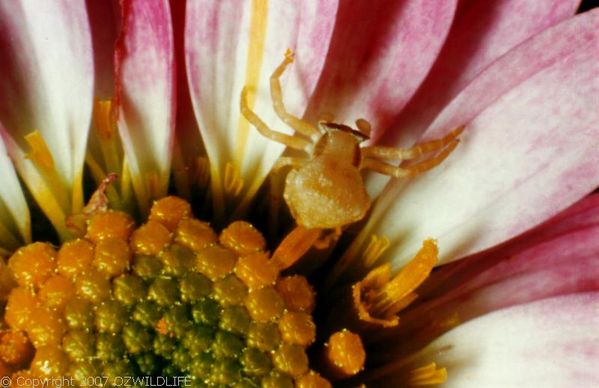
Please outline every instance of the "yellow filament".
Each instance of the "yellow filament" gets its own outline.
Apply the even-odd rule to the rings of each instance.
[[[203,187],[207,186],[210,176],[210,166],[208,158],[204,156],[196,158],[196,174],[195,178],[196,182],[199,186]]]
[[[46,143],[41,135],[39,131],[34,131],[24,137],[28,144],[30,145],[31,149],[30,153],[27,154],[27,156],[38,168],[42,169],[47,172],[54,170],[54,162],[50,151]]]
[[[112,117],[112,102],[109,100],[95,100],[94,107],[93,120],[97,134],[103,140],[109,140],[113,137],[115,130],[115,125],[114,121]]]
[[[447,372],[446,368],[439,368],[438,370],[436,363],[432,362],[425,366],[419,368],[413,369],[410,373],[409,384],[413,386],[418,386],[435,385],[444,383],[447,379]]]
[[[268,2],[265,0],[253,0],[251,6],[251,13],[249,38],[248,59],[247,57],[245,85],[255,88],[258,84],[259,75],[262,64],[265,42],[267,28],[268,10]],[[237,141],[235,154],[239,159],[239,161],[243,160],[243,155],[249,132],[249,122],[240,116],[237,129]],[[248,99],[248,104],[251,108],[255,105],[256,94],[252,94]]]
[[[239,171],[231,162],[227,162],[225,167],[224,182],[224,189],[226,194],[233,197],[237,197],[241,192],[244,186],[244,182],[239,173]]]
[[[107,174],[109,172],[120,173],[122,168],[119,156],[121,154],[119,148],[118,138],[115,134],[117,130],[116,124],[112,109],[112,101],[108,100],[96,100],[94,104],[93,120],[96,133],[97,133],[104,162]]]
[[[363,255],[364,261],[366,267],[370,267],[375,264],[380,257],[388,248],[390,244],[389,240],[385,236],[379,237],[375,235],[372,235],[369,244],[365,250]]]

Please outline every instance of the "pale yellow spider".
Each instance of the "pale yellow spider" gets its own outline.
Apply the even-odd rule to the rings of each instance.
[[[270,87],[274,110],[279,118],[295,131],[294,136],[272,130],[247,105],[247,87],[242,90],[240,104],[241,113],[265,137],[295,150],[303,152],[303,157],[281,157],[274,167],[292,166],[285,180],[284,198],[298,227],[288,235],[272,256],[283,269],[289,267],[311,247],[323,248],[339,236],[342,228],[363,218],[372,204],[366,191],[360,171],[366,168],[395,178],[413,177],[438,165],[453,151],[459,142],[457,138],[465,127],[459,127],[440,139],[419,143],[409,148],[374,146],[359,146],[370,137],[370,124],[364,119],[358,119],[356,123],[357,129],[338,123],[320,121],[316,126],[287,112],[284,106],[279,78],[294,58],[289,51],[283,61],[270,76]],[[412,160],[433,151],[439,151],[436,155],[405,167],[393,165],[386,162]],[[333,234],[323,237],[323,230],[333,230]]]

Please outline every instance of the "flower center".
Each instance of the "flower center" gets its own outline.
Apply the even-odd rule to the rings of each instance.
[[[84,386],[91,376],[101,376],[115,384],[124,376],[186,376],[198,386],[202,386],[329,387],[330,383],[312,368],[306,350],[316,341],[316,326],[311,315],[314,308],[315,294],[305,277],[299,275],[281,276],[279,268],[269,257],[263,236],[250,224],[242,221],[233,222],[218,235],[205,223],[192,218],[190,205],[179,198],[168,197],[154,203],[148,222],[136,229],[133,220],[125,213],[114,211],[96,212],[87,219],[85,236],[64,243],[57,251],[51,244],[37,242],[21,248],[10,259],[8,264],[18,285],[10,293],[4,317],[8,329],[0,337],[0,364],[7,371],[25,376],[50,377],[70,376]],[[363,368],[365,355],[359,336],[345,330],[332,335],[321,353],[331,367],[331,377],[355,375]]]

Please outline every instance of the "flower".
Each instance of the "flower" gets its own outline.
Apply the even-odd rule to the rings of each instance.
[[[293,271],[308,272],[320,291],[315,318],[320,330],[313,353],[324,352],[324,363],[312,359],[311,366],[329,378],[352,384],[438,384],[455,385],[596,385],[597,313],[596,194],[579,201],[596,188],[599,176],[597,97],[599,93],[597,54],[599,14],[593,10],[573,17],[577,1],[526,2],[434,0],[397,2],[366,2],[200,1],[180,2],[127,0],[115,10],[109,2],[26,1],[0,2],[0,46],[5,57],[0,66],[0,135],[0,254],[12,257],[2,269],[1,290],[9,299],[5,317],[12,329],[0,345],[1,367],[31,363],[30,340],[35,347],[34,366],[66,357],[59,348],[37,346],[71,337],[63,345],[89,339],[85,334],[66,333],[60,321],[26,308],[53,299],[40,291],[55,269],[53,246],[31,241],[52,239],[50,232],[41,233],[38,206],[64,245],[79,252],[110,252],[95,261],[97,272],[82,272],[74,285],[54,274],[51,288],[67,298],[75,287],[95,306],[97,332],[112,331],[105,314],[117,313],[119,323],[125,308],[112,299],[105,271],[125,271],[132,250],[136,255],[128,290],[150,282],[150,302],[182,306],[170,298],[188,275],[156,272],[171,242],[186,245],[181,219],[210,238],[206,241],[226,259],[213,263],[213,256],[196,251],[208,272],[236,266],[230,254],[244,244],[230,246],[183,210],[172,226],[155,201],[172,191],[192,201],[219,229],[231,219],[253,218],[274,229],[269,246],[276,242],[283,179],[270,171],[286,148],[260,135],[239,112],[239,94],[247,86],[249,105],[270,127],[279,129],[267,90],[267,79],[291,48],[296,60],[282,76],[285,105],[290,112],[311,122],[333,113],[335,122],[347,123],[363,117],[372,122],[371,145],[405,146],[439,137],[464,125],[459,145],[440,166],[411,180],[386,179],[369,173],[365,185],[376,201],[363,221],[350,227],[333,250],[311,250]],[[153,365],[141,350],[149,334],[136,323],[123,329],[125,345],[142,372]],[[279,365],[301,365],[303,350],[280,347],[274,362],[286,373],[326,384],[312,374]],[[181,312],[168,310],[153,326],[156,337],[180,334]],[[102,228],[122,227],[116,236],[90,233],[95,218],[107,216]],[[222,356],[238,343],[223,331],[213,340]],[[105,209],[109,207],[151,219],[134,233],[130,217]],[[253,280],[241,275],[222,286],[250,290]],[[261,257],[249,259],[248,269],[265,270],[274,261]],[[90,180],[100,187],[88,202],[85,187]],[[237,361],[220,365],[219,376],[228,376]],[[184,351],[178,350],[177,369],[189,364]],[[32,331],[25,316],[51,331]],[[65,306],[58,303],[45,306],[51,316]],[[1,345],[21,357],[7,361]],[[169,353],[167,339],[158,345],[162,356]],[[153,309],[142,307],[144,317],[158,316]],[[269,289],[261,298],[279,301]],[[260,213],[261,199],[266,201],[267,217]],[[285,377],[269,375],[271,385]],[[438,267],[430,274],[439,247]],[[210,320],[198,312],[203,325]],[[201,332],[191,342],[201,343]]]

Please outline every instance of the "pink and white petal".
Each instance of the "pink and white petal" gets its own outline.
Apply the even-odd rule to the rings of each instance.
[[[101,99],[111,99],[114,95],[114,88],[115,84],[114,75],[114,48],[118,35],[118,28],[120,24],[119,6],[116,0],[99,1],[87,0],[86,3],[89,19],[93,48],[95,76],[95,84],[94,97]]]
[[[418,325],[425,326],[432,318],[441,321],[457,313],[462,322],[498,309],[560,295],[584,292],[599,291],[599,195],[595,195],[568,209],[564,214],[497,248],[443,267],[433,274],[429,280],[429,290],[421,296],[427,301],[401,317],[407,322],[424,322],[413,326],[413,331]]]
[[[380,140],[381,144],[410,145],[417,140],[439,112],[482,70],[496,59],[530,37],[573,15],[580,0],[552,0],[540,2],[532,2],[525,0],[506,1],[502,0],[481,1],[466,1],[461,3],[451,30],[440,54],[426,79],[392,126],[393,130],[388,130]]]
[[[478,77],[442,112],[425,137],[430,138],[459,125],[468,124],[461,143],[451,156],[439,167],[409,182],[395,180],[390,183],[374,207],[370,220],[353,247],[354,252],[372,233],[388,235],[392,246],[384,255],[398,266],[409,260],[425,238],[438,238],[442,264],[488,248],[517,235],[551,217],[594,189],[599,181],[599,157],[595,145],[599,136],[599,112],[596,108],[599,94],[599,63],[595,60],[599,48],[599,12],[590,12],[578,16],[543,33],[503,57]]]
[[[222,173],[229,162],[233,164],[246,184],[243,190],[246,201],[252,197],[283,150],[283,146],[265,138],[240,115],[239,102],[241,90],[245,86],[250,87],[250,104],[263,120],[276,131],[291,132],[274,114],[269,89],[269,76],[282,61],[286,50],[291,49],[295,54],[295,61],[282,77],[285,105],[292,114],[302,116],[315,87],[328,51],[329,43],[337,10],[337,0],[330,0],[317,2],[255,1],[242,2],[227,0],[218,2],[208,1],[197,1],[187,3],[185,41],[186,61],[190,92],[196,116],[212,168],[212,184],[215,197],[222,196]]]
[[[585,387],[599,386],[599,372],[596,367],[599,362],[599,291],[558,297],[497,311],[461,325],[440,337],[424,349],[413,362],[425,364],[432,361],[448,369],[448,379],[443,387],[570,387],[574,386]]]
[[[86,10],[83,2],[73,3],[67,0],[49,1],[24,1],[0,2],[0,50],[3,54],[3,59],[0,63],[0,92],[3,97],[0,101],[0,117],[6,130],[22,150],[28,149],[23,136],[38,129],[50,149],[58,175],[69,194],[72,209],[64,209],[69,212],[78,209],[83,203],[81,184],[82,169],[93,101],[93,65],[91,40]]]
[[[377,138],[393,121],[415,92],[437,57],[452,24],[457,2],[452,0],[427,0],[423,1],[383,2],[361,0],[349,2],[341,2],[330,51],[314,97],[310,102],[310,116],[315,119],[323,112],[333,113],[335,121],[351,124],[358,118],[365,118],[371,122],[373,138]]]
[[[0,220],[0,256],[2,251],[6,253],[17,248],[24,243],[29,243],[31,240],[31,229],[29,209],[12,163],[8,156],[7,151],[1,136],[0,137],[0,183]],[[0,125],[0,133],[4,132]]]
[[[169,4],[167,0],[148,2],[141,0],[122,1],[122,26],[115,53],[117,84],[116,88],[117,100],[116,104],[119,111],[118,125],[134,189],[140,208],[144,211],[148,210],[150,201],[165,194],[168,186],[174,131],[176,102],[175,97],[175,70],[173,34]]]

